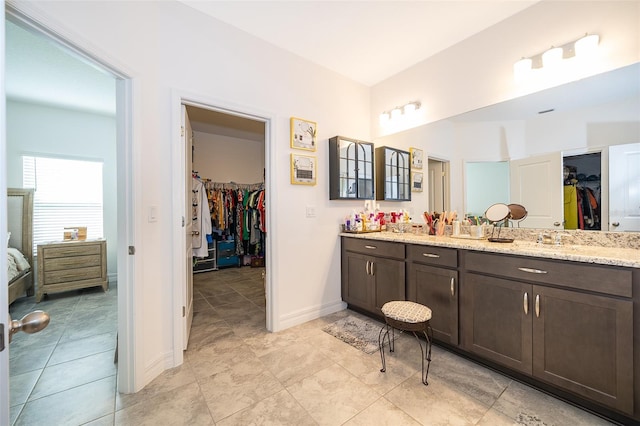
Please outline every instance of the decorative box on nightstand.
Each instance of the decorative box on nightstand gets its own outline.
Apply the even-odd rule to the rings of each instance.
[[[39,244],[37,248],[37,263],[38,267],[37,275],[36,302],[40,302],[44,294],[101,286],[105,292],[108,288],[106,241],[98,238],[98,240],[72,241]]]

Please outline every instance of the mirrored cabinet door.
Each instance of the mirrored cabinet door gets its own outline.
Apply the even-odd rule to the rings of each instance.
[[[373,143],[337,136],[329,139],[330,169],[330,199],[374,199],[374,150]]]
[[[411,186],[410,177],[411,175],[410,152],[388,147],[380,147],[376,149],[376,166],[378,170],[378,174],[376,182],[376,194],[378,200],[397,201],[411,201]]]

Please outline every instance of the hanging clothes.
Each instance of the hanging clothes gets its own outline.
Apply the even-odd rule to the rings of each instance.
[[[578,229],[578,212],[577,193],[575,185],[564,185],[564,213],[565,229]]]
[[[206,189],[203,183],[198,178],[192,178],[192,228],[193,232],[192,236],[193,256],[195,257],[204,258],[208,256],[208,248],[207,235],[212,233],[211,213],[209,207],[209,202]]]

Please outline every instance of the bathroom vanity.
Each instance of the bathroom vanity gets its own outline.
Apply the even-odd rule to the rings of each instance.
[[[368,234],[342,234],[342,299],[353,308],[380,318],[380,307],[389,300],[406,299],[428,305],[433,311],[432,326],[436,340],[448,348],[621,422],[640,421],[640,255],[639,249],[584,246],[548,246],[517,240],[511,244],[491,243],[485,240],[465,240],[448,237],[381,232]]]

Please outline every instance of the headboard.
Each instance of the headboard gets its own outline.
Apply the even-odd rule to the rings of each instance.
[[[7,214],[8,230],[11,234],[9,241],[9,246],[19,249],[27,259],[30,265],[33,265],[33,201],[34,189],[24,189],[8,188],[7,197]]]

